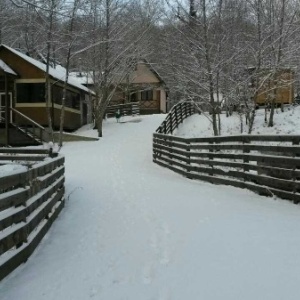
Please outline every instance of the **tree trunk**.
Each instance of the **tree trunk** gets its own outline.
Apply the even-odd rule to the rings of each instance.
[[[204,44],[205,54],[206,66],[208,75],[209,95],[209,99],[212,114],[212,118],[213,132],[216,137],[218,134],[218,128],[217,123],[216,110],[214,96],[214,86],[213,77],[210,58],[210,53],[208,33],[207,13],[206,10],[206,0],[202,0],[203,26],[204,24]]]
[[[49,73],[50,67],[50,60],[52,41],[53,25],[54,11],[56,7],[55,0],[51,0],[51,6],[49,18],[49,26],[47,36],[47,54],[46,59],[45,90],[45,94],[46,110],[48,122],[50,141],[54,142],[53,127],[53,122],[51,112],[52,108],[51,89],[50,77]]]
[[[73,43],[72,38],[74,22],[76,11],[78,7],[78,0],[75,0],[73,6],[70,24],[70,27],[68,31],[68,37],[71,39],[68,44],[67,54],[66,61],[66,67],[65,65],[66,70],[65,79],[63,89],[63,93],[61,107],[60,121],[59,136],[59,147],[63,147],[63,131],[64,125],[65,109],[65,105],[67,92],[67,88],[69,76],[70,61],[71,57],[72,41]]]

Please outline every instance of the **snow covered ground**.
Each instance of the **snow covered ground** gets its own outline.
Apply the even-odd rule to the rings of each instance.
[[[164,118],[164,114],[140,117],[140,123],[130,122],[118,124],[113,120],[106,121],[104,129],[104,138],[96,142],[69,142],[63,149],[66,159],[66,206],[32,257],[8,277],[0,283],[0,300],[84,300],[91,299],[104,300],[181,300],[185,299],[226,300],[241,299],[245,300],[262,299],[266,300],[299,299],[300,287],[298,280],[300,272],[300,207],[285,201],[262,197],[246,190],[189,180],[152,163],[152,134]],[[85,128],[91,136],[97,134]]]
[[[263,109],[256,110],[256,115],[254,124],[252,134],[275,134],[300,134],[300,106],[288,106],[283,113],[278,108],[276,111],[274,117],[274,127],[267,127],[264,120],[265,114],[265,110]],[[179,136],[190,137],[207,137],[212,135],[213,131],[211,123],[208,118],[202,114],[202,115],[195,114],[184,121],[184,125],[179,127],[174,134]],[[248,127],[245,123],[245,119],[243,116],[243,131],[241,134],[240,117],[235,111],[232,116],[226,117],[225,113],[221,115],[221,122],[222,126],[221,131],[221,135],[233,135],[248,134]]]

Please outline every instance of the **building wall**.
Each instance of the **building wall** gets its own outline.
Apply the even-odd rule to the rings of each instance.
[[[21,78],[26,79],[31,79],[44,78],[45,76],[43,72],[28,62],[27,62],[13,53],[4,48],[0,48],[0,59],[1,59],[8,65],[18,74],[19,74]]]
[[[133,84],[137,84],[154,83],[160,83],[160,81],[157,77],[149,68],[146,63],[138,63],[136,69],[130,76],[129,82]]]
[[[35,103],[33,104],[16,104],[16,109],[20,112],[24,114],[39,124],[45,127],[48,127],[48,120],[46,107],[45,103]],[[65,108],[65,116],[64,129],[69,130],[74,130],[80,127],[82,123],[81,122],[81,115],[79,111],[77,112],[71,109]],[[51,107],[50,110],[52,117],[53,125],[55,129],[58,129],[60,122],[61,106],[55,104],[55,107]],[[16,120],[18,124],[26,125],[26,121],[16,116]]]
[[[264,105],[268,102],[270,102],[275,92],[275,103],[280,103],[289,104],[293,102],[294,98],[294,73],[291,71],[281,71],[275,78],[277,85],[274,84],[274,79],[266,79],[262,87],[258,90],[258,94],[255,100],[258,105]]]
[[[167,112],[167,102],[166,91],[164,89],[160,89],[160,112],[165,113]]]
[[[37,67],[26,61],[17,55],[4,48],[0,48],[0,58],[16,72],[18,76],[10,85],[10,89],[13,93],[13,104],[12,106],[22,113],[41,125],[48,127],[48,121],[45,103],[16,103],[16,82],[21,83],[45,83],[45,73],[37,68]],[[65,124],[64,128],[67,130],[73,130],[78,128],[87,121],[87,117],[82,115],[84,110],[87,115],[88,109],[87,107],[83,110],[68,108],[65,109]],[[60,116],[60,105],[50,103],[51,116],[53,119],[53,124],[55,128],[59,128]],[[81,102],[85,100],[86,95],[79,90],[71,86],[68,86],[68,90],[75,92],[80,94]],[[63,83],[57,82],[57,80],[52,80],[51,85],[63,86]],[[16,121],[25,123],[27,122],[16,116]],[[83,108],[82,102],[79,108]],[[48,90],[52,93],[52,89]],[[0,73],[0,79],[2,77]],[[0,83],[0,89],[1,87],[1,81]]]

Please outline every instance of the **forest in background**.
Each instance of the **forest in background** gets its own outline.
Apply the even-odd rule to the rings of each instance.
[[[249,129],[250,134],[255,115],[255,98],[265,80],[274,81],[267,104],[269,108],[266,112],[266,124],[273,127],[276,104],[276,92],[282,83],[276,76],[281,69],[291,69],[295,76],[293,83],[297,94],[299,84],[298,72],[300,44],[299,36],[300,22],[300,2],[295,0],[88,0],[1,0],[0,5],[0,42],[17,49],[52,66],[61,63],[69,72],[74,71],[92,72],[94,78],[97,101],[95,108],[95,120],[101,137],[103,114],[113,94],[112,85],[124,79],[139,59],[147,59],[165,81],[169,91],[169,107],[182,100],[195,102],[201,111],[207,111],[213,126],[213,133],[218,136],[222,130],[219,114],[222,106],[229,113],[232,106],[236,107],[250,124]]]

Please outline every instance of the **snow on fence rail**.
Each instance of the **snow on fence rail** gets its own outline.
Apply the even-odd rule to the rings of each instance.
[[[0,162],[17,161],[23,168],[19,170],[12,171],[5,175],[0,177],[0,281],[22,263],[27,260],[39,243],[63,207],[64,205],[64,157],[42,149],[0,148]]]
[[[158,164],[168,168],[191,179],[198,179],[210,182],[216,184],[225,184],[243,188],[247,188],[263,195],[271,196],[275,195],[281,198],[290,200],[296,203],[300,203],[300,136],[283,135],[271,136],[244,135],[242,136],[226,136],[203,138],[186,138],[176,137],[164,134],[154,133],[153,138],[153,161]]]
[[[168,114],[166,118],[158,128],[156,131],[158,133],[168,134],[173,133],[174,129],[176,129],[180,123],[182,123],[184,119],[185,119],[195,113],[195,106],[193,103],[187,102],[181,102],[173,106],[171,110]]]

